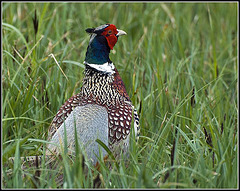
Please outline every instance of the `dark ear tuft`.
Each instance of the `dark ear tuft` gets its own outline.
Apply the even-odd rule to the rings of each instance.
[[[88,28],[85,30],[87,33],[91,33],[90,34],[94,32],[95,28]]]

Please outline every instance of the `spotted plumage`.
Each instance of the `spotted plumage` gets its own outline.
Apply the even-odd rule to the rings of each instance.
[[[136,110],[132,104],[119,73],[109,58],[110,51],[116,43],[119,35],[127,34],[125,32],[117,29],[114,25],[108,24],[95,28],[85,30],[91,34],[90,41],[87,51],[84,63],[85,65],[84,77],[80,93],[77,94],[68,99],[59,110],[53,120],[50,126],[48,140],[51,142],[55,142],[63,136],[60,132],[64,132],[62,131],[64,124],[70,134],[74,130],[68,130],[73,127],[71,126],[74,121],[69,119],[76,119],[72,116],[74,111],[85,112],[91,112],[91,107],[96,111],[101,111],[102,113],[93,114],[93,117],[98,114],[97,118],[102,125],[101,126],[96,122],[92,123],[90,119],[86,119],[79,116],[76,120],[79,125],[76,127],[81,132],[81,128],[86,128],[82,134],[79,133],[79,139],[85,139],[84,133],[91,134],[89,129],[96,126],[99,129],[104,128],[101,131],[107,132],[108,136],[100,136],[108,145],[111,150],[118,150],[119,145],[123,143],[123,152],[128,151],[130,128],[131,130],[132,116],[134,120],[134,126],[136,138],[138,138],[140,129],[138,116]],[[96,139],[95,135],[94,135],[88,139]],[[80,113],[74,115],[85,115]],[[49,146],[52,151],[54,147]],[[95,158],[93,162],[97,162]]]

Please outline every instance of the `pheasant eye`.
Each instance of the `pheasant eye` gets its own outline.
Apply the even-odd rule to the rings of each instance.
[[[112,34],[112,30],[108,30],[108,34]]]

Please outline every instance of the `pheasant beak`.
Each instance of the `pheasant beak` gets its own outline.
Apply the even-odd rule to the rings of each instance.
[[[125,31],[117,29],[117,33],[118,32],[116,35],[117,37],[122,35],[126,35],[127,33]]]

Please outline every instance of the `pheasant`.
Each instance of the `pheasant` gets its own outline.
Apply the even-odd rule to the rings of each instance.
[[[84,75],[80,92],[70,98],[62,105],[53,119],[48,132],[48,139],[49,143],[47,146],[48,150],[47,154],[59,153],[59,145],[63,144],[64,136],[66,132],[68,146],[69,150],[74,150],[75,142],[75,128],[77,133],[78,141],[86,153],[87,158],[94,164],[96,164],[101,151],[103,156],[107,156],[107,152],[96,142],[97,139],[101,140],[116,156],[121,152],[125,154],[128,150],[129,146],[129,142],[131,123],[134,122],[134,130],[136,139],[138,139],[140,131],[139,118],[136,110],[132,104],[130,99],[126,91],[125,86],[115,66],[109,57],[110,52],[117,42],[119,36],[128,34],[122,30],[117,29],[115,25],[111,24],[105,24],[95,28],[89,28],[85,31],[91,35],[84,62],[85,66]]]
[[[60,153],[59,146],[63,145],[66,134],[69,151],[74,151],[75,141],[75,132],[77,132],[78,142],[85,152],[88,160],[97,166],[99,157],[101,152],[105,159],[108,157],[107,151],[100,146],[96,140],[98,139],[106,145],[115,156],[115,158],[119,157],[121,153],[126,154],[128,153],[130,133],[131,123],[134,122],[135,137],[137,141],[140,133],[139,117],[136,110],[132,104],[130,99],[126,91],[125,86],[117,70],[109,57],[110,52],[113,48],[117,41],[119,36],[127,34],[122,30],[117,29],[115,25],[111,24],[105,24],[95,28],[89,28],[85,31],[90,34],[90,41],[88,46],[84,63],[85,65],[85,74],[80,92],[67,100],[60,108],[56,115],[53,119],[49,128],[48,135],[48,142],[46,156],[49,165],[54,160],[55,156]],[[41,162],[43,156],[27,156],[21,158],[23,170],[28,166],[37,167]],[[13,163],[15,157],[10,157],[9,162]]]
[[[119,73],[109,57],[110,52],[116,44],[119,36],[127,34],[122,30],[117,29],[115,25],[111,24],[105,24],[95,28],[89,28],[85,31],[90,34],[90,41],[88,46],[84,63],[85,65],[84,76],[80,92],[70,98],[62,105],[53,119],[49,128],[48,135],[48,142],[46,156],[47,163],[52,167],[52,162],[54,162],[56,154],[60,153],[61,143],[63,147],[66,136],[69,150],[74,152],[75,140],[75,131],[77,134],[77,139],[85,153],[86,158],[83,159],[88,160],[96,166],[98,165],[98,159],[101,153],[105,160],[108,156],[107,151],[100,146],[96,140],[98,139],[104,143],[118,159],[121,153],[126,154],[128,153],[130,134],[131,123],[134,123],[135,137],[137,141],[140,133],[139,117],[136,110],[132,104]],[[42,160],[43,156],[29,156],[20,158],[23,163],[21,167],[26,170],[29,167],[38,167]],[[62,173],[56,178],[58,183],[62,185]],[[10,157],[9,162],[14,163],[14,157]],[[35,173],[40,173],[37,169]],[[10,169],[9,173],[13,172]]]

